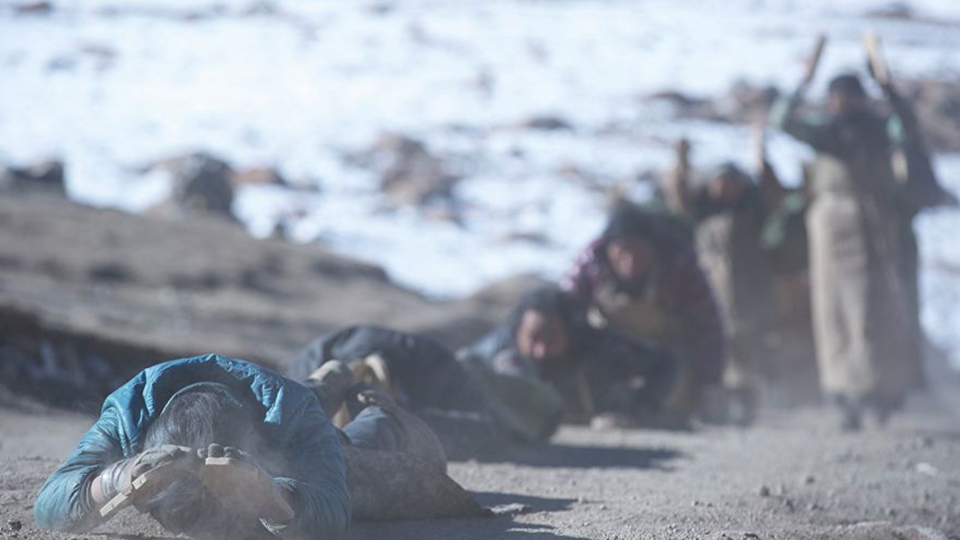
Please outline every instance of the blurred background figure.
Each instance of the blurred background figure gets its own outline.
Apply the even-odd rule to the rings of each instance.
[[[905,141],[903,109],[895,107],[887,118],[873,109],[858,75],[847,73],[832,78],[828,88],[826,115],[819,117],[799,112],[799,104],[814,75],[816,66],[814,61],[794,95],[780,100],[771,113],[771,123],[808,145],[817,153],[810,173],[810,208],[807,215],[809,236],[813,319],[822,388],[840,408],[842,429],[860,430],[864,410],[872,412],[881,425],[902,405],[907,392],[918,384],[922,363],[916,297],[907,278],[916,256],[904,255],[909,218],[903,214],[904,189],[894,173],[892,159],[895,147]]]
[[[783,201],[782,188],[770,166],[764,160],[756,180],[734,163],[725,163],[697,177],[689,162],[690,143],[681,139],[677,145],[676,163],[661,188],[661,205],[691,228],[700,265],[707,277],[721,311],[728,343],[724,383],[729,420],[739,424],[749,424],[755,417],[761,386],[773,384],[780,373],[782,360],[777,348],[780,319],[775,291],[773,262],[769,250],[764,247],[764,231],[768,221],[777,214]]]
[[[676,415],[688,415],[698,411],[711,418],[718,416],[716,397],[724,369],[726,344],[720,312],[706,278],[699,266],[693,244],[681,223],[669,217],[623,201],[614,209],[601,236],[584,250],[562,282],[562,287],[588,305],[590,324],[608,329],[629,339],[648,341],[669,351],[677,362],[679,382],[666,407]]]
[[[594,328],[587,324],[585,307],[575,298],[552,285],[528,293],[515,308],[512,314],[495,330],[471,346],[458,351],[458,358],[467,364],[482,366],[503,377],[531,379],[548,383],[561,400],[562,421],[573,423],[590,423],[597,427],[683,427],[688,419],[681,417],[671,417],[664,404],[676,385],[676,364],[667,352],[650,345],[625,338],[606,328]],[[537,410],[535,395],[527,395],[528,404],[517,403],[521,410]],[[510,402],[517,401],[505,394],[504,399]]]

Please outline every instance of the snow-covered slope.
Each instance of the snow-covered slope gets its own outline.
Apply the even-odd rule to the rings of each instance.
[[[931,0],[892,4],[865,1],[731,0],[719,3],[688,0],[520,0],[222,1],[207,4],[184,0],[60,0],[50,15],[17,16],[10,1],[0,0],[0,160],[19,162],[56,154],[67,160],[70,194],[78,200],[138,211],[163,198],[168,188],[163,174],[141,175],[134,169],[151,160],[195,149],[211,150],[239,166],[274,165],[291,179],[319,184],[320,194],[293,193],[269,187],[246,188],[234,208],[254,234],[267,234],[281,215],[299,214],[290,231],[300,241],[320,240],[346,253],[382,264],[396,280],[435,295],[465,294],[491,280],[527,270],[556,278],[573,255],[601,227],[606,196],[600,188],[616,184],[643,192],[632,180],[638,173],[667,166],[672,140],[682,135],[693,139],[698,165],[729,159],[749,163],[749,136],[744,128],[675,120],[639,99],[653,91],[676,90],[694,94],[718,93],[740,78],[787,88],[795,82],[816,33],[826,32],[831,38],[822,73],[863,67],[861,33],[869,27],[879,30],[895,73],[914,76],[956,74],[960,68],[960,2]],[[367,148],[384,129],[420,138],[464,177],[455,192],[464,205],[461,224],[431,218],[415,209],[387,209],[374,172],[349,165],[342,153]],[[919,224],[925,262],[926,322],[934,335],[960,348],[960,256],[951,232],[959,225],[956,212],[926,215]],[[786,179],[796,181],[803,149],[774,133],[770,144],[775,164]],[[547,132],[518,128],[517,124],[539,114],[564,118],[574,130]],[[945,158],[937,162],[945,182],[960,191],[960,158]],[[899,6],[913,10],[913,19],[867,16]]]

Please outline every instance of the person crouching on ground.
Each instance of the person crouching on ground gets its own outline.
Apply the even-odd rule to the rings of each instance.
[[[667,354],[646,344],[626,339],[607,330],[592,328],[586,323],[585,310],[577,299],[555,287],[545,287],[529,293],[519,304],[504,324],[474,344],[457,352],[462,362],[482,365],[500,375],[545,381],[555,389],[561,399],[563,421],[577,423],[591,423],[598,427],[626,427],[659,425],[663,422],[662,406],[666,396],[673,390],[675,365]],[[515,403],[519,409],[529,408],[523,402],[523,396],[505,396],[506,401]]]
[[[170,532],[201,538],[341,538],[349,524],[351,509],[340,437],[309,389],[253,364],[215,354],[162,363],[144,370],[105,399],[99,419],[84,436],[74,451],[43,485],[34,505],[37,523],[44,529],[76,533],[87,532],[106,521],[99,510],[119,495],[133,494],[131,502],[140,512],[148,513]],[[293,514],[277,522],[270,512],[258,513],[256,503],[242,511],[185,467],[181,472],[159,476],[146,490],[134,490],[135,481],[172,463],[218,457],[240,460],[262,471],[268,485],[251,485],[242,491],[247,503],[279,494]]]
[[[606,328],[629,339],[647,341],[669,350],[678,364],[679,374],[678,390],[668,400],[667,408],[680,416],[697,412],[708,419],[717,415],[715,402],[722,393],[718,391],[725,363],[726,340],[719,309],[707,280],[699,265],[693,245],[682,225],[671,219],[623,201],[614,210],[601,237],[587,247],[560,286],[589,305],[591,326]]]

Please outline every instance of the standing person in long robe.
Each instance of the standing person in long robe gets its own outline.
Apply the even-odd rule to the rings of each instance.
[[[821,118],[800,113],[799,105],[810,78],[806,79],[792,96],[777,103],[771,113],[771,123],[816,150],[810,181],[811,204],[807,216],[809,238],[813,321],[822,391],[833,397],[841,412],[841,427],[850,430],[860,429],[864,410],[875,412],[881,424],[902,404],[911,380],[911,364],[918,359],[909,358],[908,300],[899,268],[901,215],[898,209],[898,187],[891,164],[892,139],[888,133],[888,121],[869,108],[865,91],[856,75],[845,74],[832,79],[828,92],[828,115]]]

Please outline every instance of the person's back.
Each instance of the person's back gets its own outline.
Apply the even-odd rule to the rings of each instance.
[[[373,378],[387,390],[401,406],[409,410],[427,423],[441,440],[448,455],[463,458],[495,453],[502,445],[505,435],[494,420],[490,408],[490,403],[480,384],[455,358],[445,347],[428,337],[372,325],[359,325],[329,332],[315,340],[297,354],[289,363],[288,376],[309,385],[312,375],[326,363],[338,360],[357,371],[374,371]]]
[[[118,494],[129,493],[134,480],[153,470],[190,457],[240,459],[264,471],[272,484],[265,495],[281,493],[294,514],[287,522],[271,522],[254,510],[238,513],[194,474],[180,474],[151,487],[149,498],[133,500],[133,504],[154,516],[168,530],[193,536],[215,533],[239,538],[274,533],[284,535],[341,537],[351,517],[344,464],[336,431],[309,390],[266,369],[216,354],[163,363],[147,369],[106,398],[100,417],[75,450],[42,487],[35,504],[36,521],[42,528],[83,533],[104,522],[100,510]],[[249,498],[258,499],[252,489]]]
[[[336,359],[351,365],[374,355],[379,356],[384,362],[400,404],[413,410],[428,409],[441,409],[474,412],[482,412],[485,406],[483,400],[467,375],[455,360],[453,354],[441,345],[428,337],[372,325],[358,325],[326,333],[301,350],[290,362],[287,375],[295,380],[304,381],[317,369],[326,362]]]

